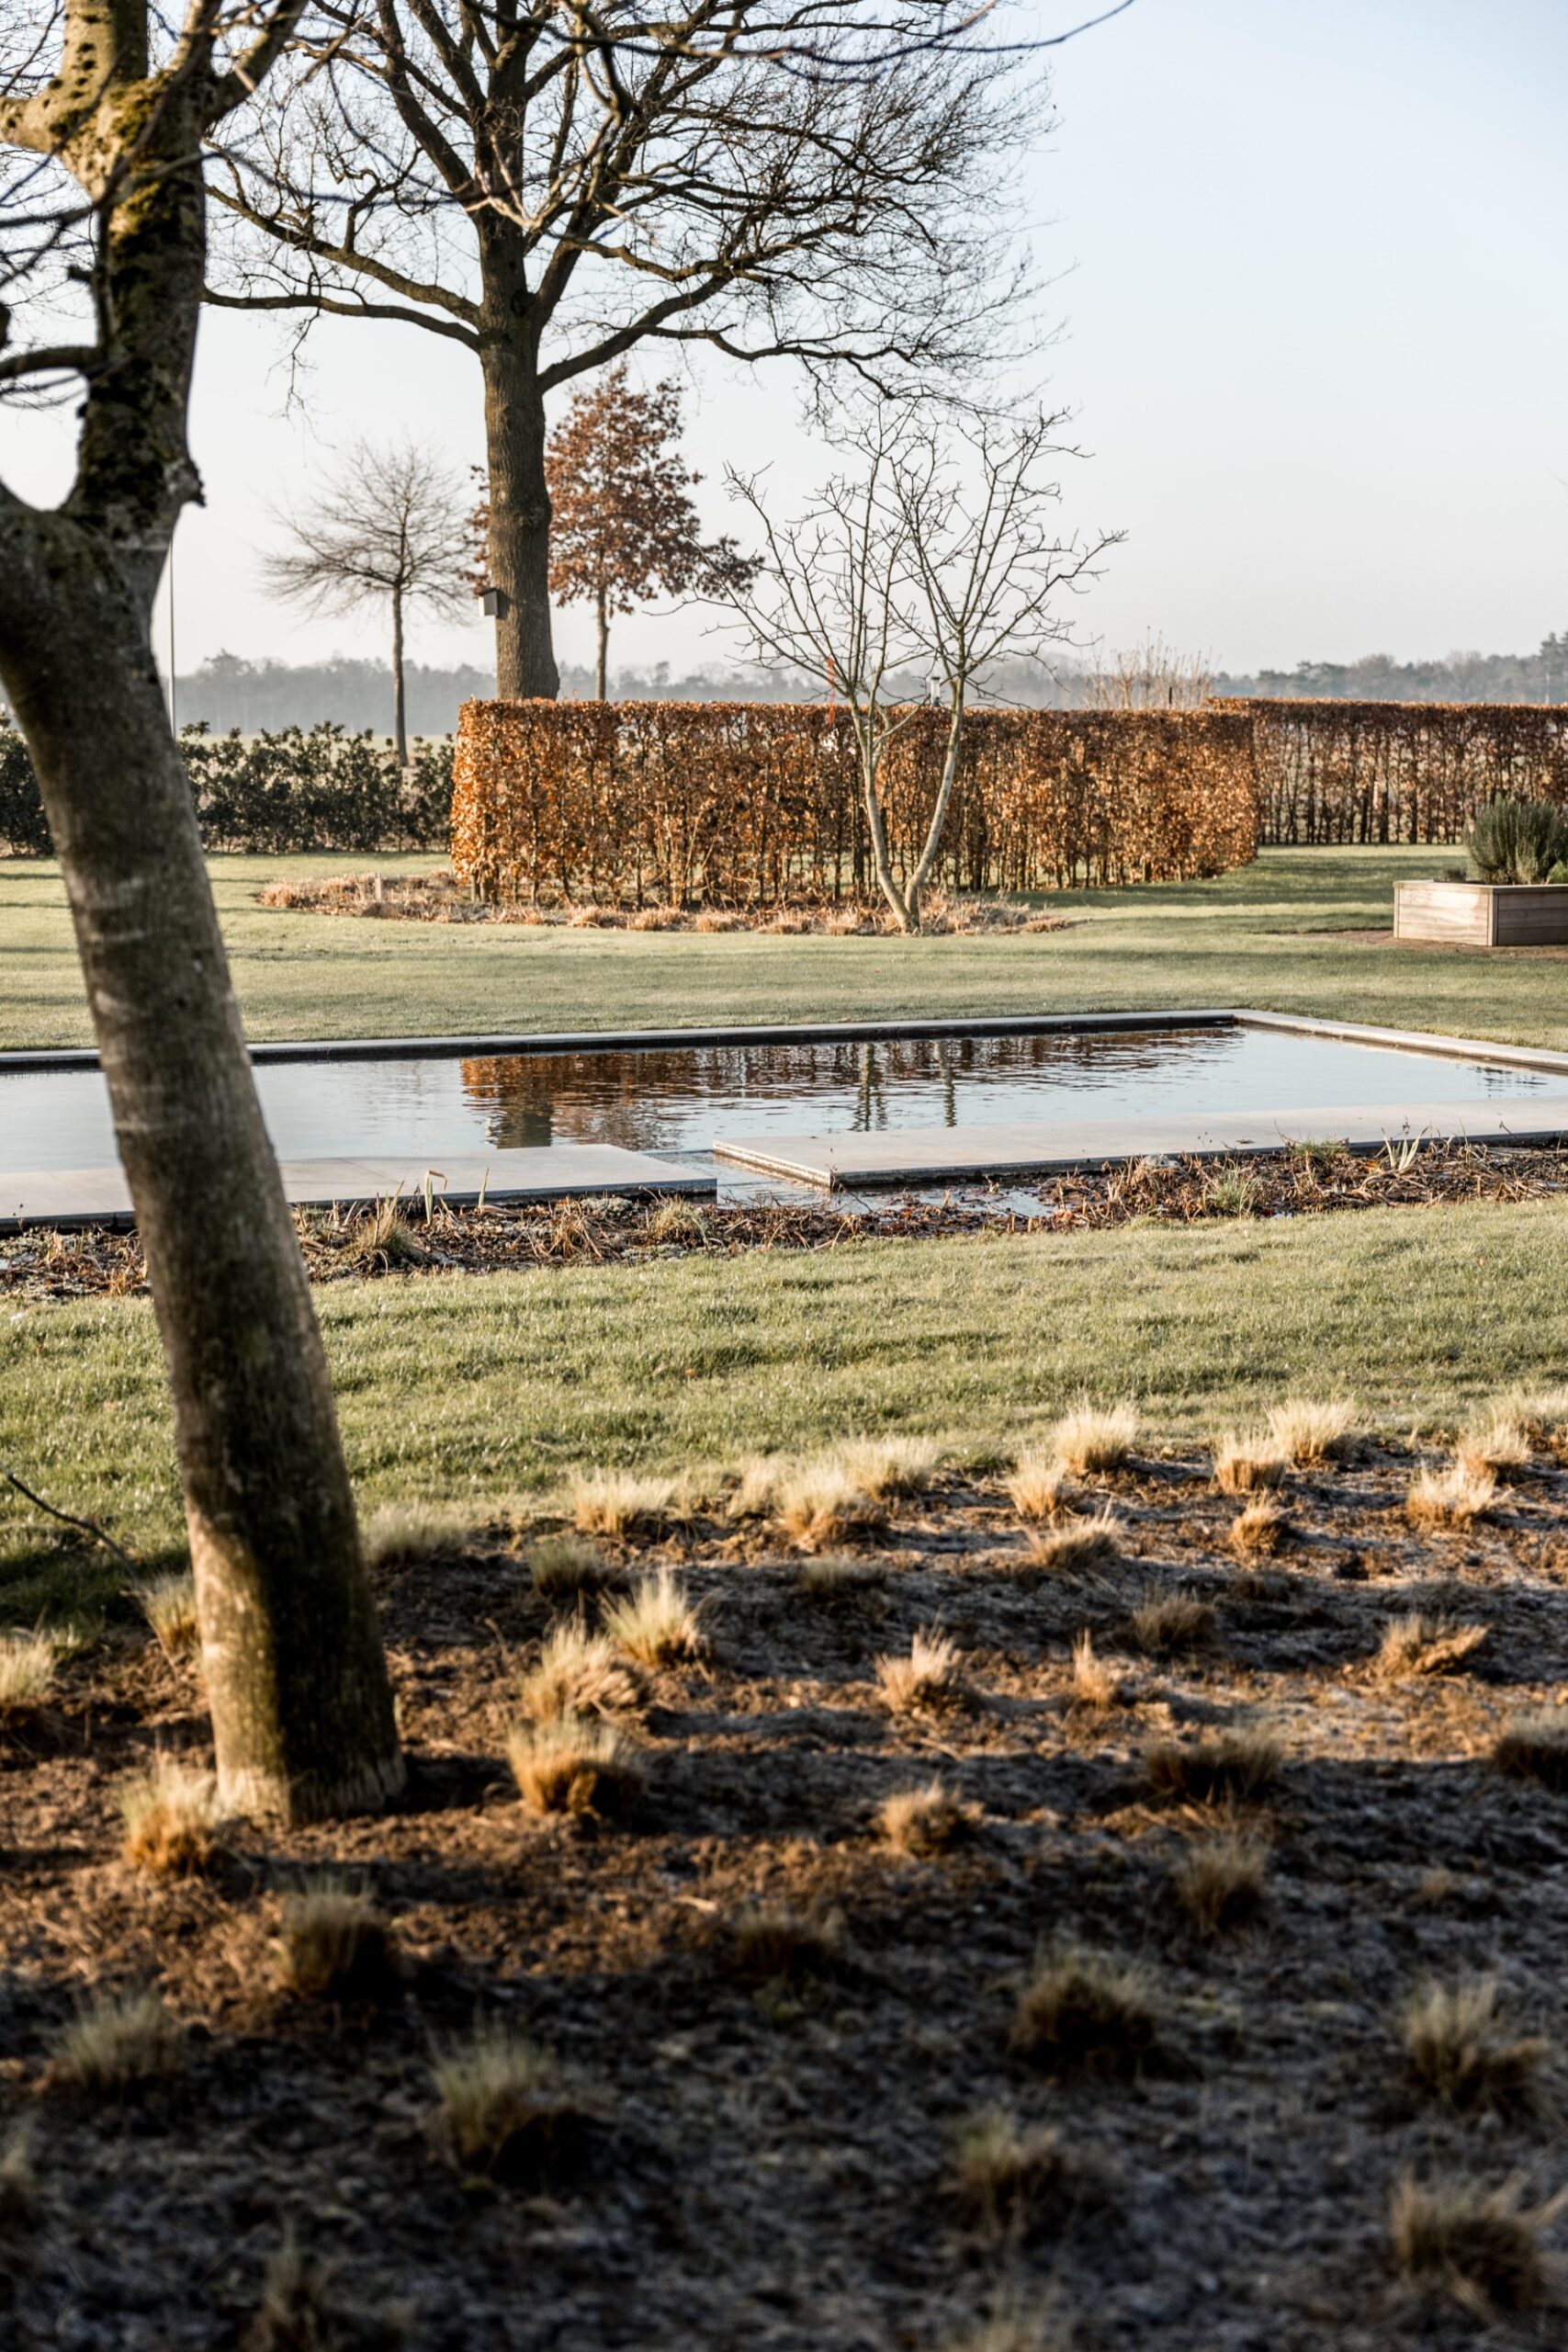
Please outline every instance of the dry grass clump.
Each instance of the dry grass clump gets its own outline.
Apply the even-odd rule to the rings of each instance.
[[[194,1576],[187,1572],[173,1574],[155,1579],[138,1589],[135,1597],[155,1639],[172,1663],[200,1649],[200,1634]]]
[[[1489,1511],[1496,1500],[1496,1482],[1490,1469],[1458,1458],[1444,1470],[1424,1469],[1412,1482],[1406,1497],[1405,1514],[1416,1526],[1437,1529],[1462,1529]]]
[[[386,1504],[376,1509],[365,1522],[363,1538],[366,1559],[373,1567],[459,1555],[482,1523],[473,1510],[459,1504],[413,1500]]]
[[[1277,1736],[1263,1725],[1235,1726],[1189,1741],[1170,1739],[1151,1743],[1143,1755],[1145,1776],[1153,1792],[1168,1799],[1210,1804],[1217,1800],[1247,1801],[1258,1797],[1277,1781],[1284,1752]]]
[[[606,1818],[624,1818],[635,1812],[645,1790],[646,1775],[640,1757],[621,1733],[604,1721],[565,1713],[544,1723],[514,1725],[507,1736],[507,1758],[520,1794],[529,1809],[537,1814],[592,1814]]]
[[[1213,1482],[1221,1492],[1233,1495],[1250,1494],[1277,1487],[1284,1480],[1291,1460],[1283,1445],[1270,1434],[1229,1431],[1217,1440],[1213,1451]]]
[[[647,1238],[657,1243],[687,1241],[699,1242],[705,1238],[711,1227],[711,1216],[697,1202],[679,1196],[661,1199],[649,1213],[643,1225]]]
[[[605,1634],[592,1633],[577,1620],[558,1622],[545,1638],[537,1663],[522,1681],[520,1696],[525,1713],[536,1722],[565,1714],[606,1713],[636,1705],[640,1693],[637,1679]]]
[[[1408,2173],[1397,2184],[1391,2202],[1390,2227],[1394,2256],[1401,2271],[1416,2285],[1443,2290],[1482,2321],[1497,2312],[1533,2309],[1547,2300],[1553,2284],[1540,2233],[1556,2207],[1524,2208],[1516,2186],[1489,2190],[1470,2180],[1453,2179],[1423,2185]]]
[[[1394,1681],[1455,1671],[1490,1638],[1490,1628],[1483,1624],[1458,1623],[1443,1615],[1428,1616],[1411,1611],[1388,1622],[1372,1664],[1373,1678],[1381,1681]]]
[[[605,1602],[601,1610],[604,1631],[615,1646],[643,1666],[656,1668],[701,1656],[705,1646],[696,1609],[690,1603],[685,1587],[669,1567],[661,1567],[655,1576],[641,1577],[629,1592]]]
[[[1053,1526],[1032,1527],[1028,1530],[1029,1559],[1032,1566],[1057,1575],[1089,1574],[1111,1567],[1121,1558],[1122,1525],[1115,1513],[1107,1508],[1091,1515],[1080,1514],[1065,1517]]]
[[[138,2086],[168,2076],[178,2070],[184,2056],[184,2036],[157,1992],[145,1990],[101,1996],[82,2007],[57,2039],[50,2072],[51,2080],[68,2088],[117,2098]]]
[[[1079,1406],[1058,1419],[1048,1435],[1051,1456],[1063,1470],[1077,1476],[1119,1468],[1126,1463],[1139,1430],[1138,1414],[1132,1403],[1122,1403],[1108,1408],[1094,1408],[1086,1398]]]
[[[1066,1473],[1053,1454],[1036,1449],[1020,1454],[1013,1471],[1007,1480],[1004,1488],[1020,1517],[1027,1521],[1038,1521],[1055,1520],[1060,1509]]]
[[[836,1459],[852,1483],[875,1501],[891,1497],[908,1497],[924,1491],[942,1464],[945,1449],[933,1440],[895,1435],[851,1439],[833,1451]]]
[[[1556,1792],[1568,1792],[1568,1706],[1549,1706],[1511,1717],[1494,1743],[1491,1758],[1499,1770],[1515,1776],[1532,1779]]]
[[[534,1589],[545,1599],[570,1598],[597,1591],[617,1580],[617,1571],[606,1561],[592,1540],[570,1531],[541,1538],[527,1550],[527,1562]]]
[[[1145,1655],[1161,1657],[1190,1654],[1212,1645],[1215,1637],[1216,1613],[1213,1605],[1189,1593],[1178,1592],[1146,1598],[1132,1613],[1130,1624],[1134,1640]]]
[[[1508,2035],[1498,2029],[1496,1979],[1490,1976],[1469,1976],[1449,1985],[1432,1979],[1416,1987],[1406,2002],[1401,2021],[1404,2044],[1416,2079],[1423,2090],[1453,2108],[1488,2110],[1506,2119],[1527,2117],[1536,2111],[1539,2095],[1538,2075],[1551,2048],[1543,2039]]]
[[[1512,1390],[1502,1401],[1502,1406],[1523,1432],[1533,1448],[1560,1454],[1568,1440],[1568,1387],[1544,1391]]]
[[[1009,2044],[1014,2052],[1056,2074],[1134,2075],[1153,2054],[1159,2040],[1161,2013],[1151,1978],[1144,1968],[1110,1954],[1081,1946],[1066,1946],[1045,1957],[1020,1995]]]
[[[886,1572],[884,1564],[841,1554],[829,1553],[809,1555],[800,1565],[796,1578],[798,1589],[810,1599],[828,1603],[853,1599],[884,1583]]]
[[[832,1973],[845,1960],[845,1939],[842,1919],[837,1912],[814,1913],[785,1904],[758,1904],[744,1906],[730,1922],[730,1941],[735,1965],[740,1973],[756,1981],[784,1980],[795,1982]]]
[[[52,1687],[62,1646],[54,1635],[45,1633],[0,1634],[0,1719],[30,1713],[44,1704]]]
[[[436,2136],[452,2161],[464,2172],[490,2174],[544,2188],[576,2165],[592,2109],[550,2055],[502,2023],[479,2023],[466,2040],[447,2046],[432,2068],[440,2102],[435,2121]]]
[[[1360,1436],[1356,1408],[1349,1400],[1319,1401],[1294,1397],[1269,1409],[1267,1418],[1269,1435],[1291,1464],[1306,1466],[1347,1459],[1355,1452]]]
[[[675,1480],[602,1469],[575,1475],[569,1483],[567,1498],[571,1524],[580,1534],[621,1537],[636,1532],[657,1531],[679,1512]]]
[[[956,1798],[937,1777],[922,1787],[902,1790],[889,1796],[876,1811],[876,1826],[881,1837],[899,1853],[926,1859],[946,1849],[973,1825],[974,1810]]]
[[[1507,1476],[1528,1470],[1532,1457],[1532,1436],[1522,1417],[1508,1399],[1499,1399],[1483,1406],[1466,1424],[1455,1449],[1457,1462],[1480,1477]]]
[[[305,2257],[290,2234],[266,2264],[260,2301],[241,2341],[241,2352],[390,2352],[405,2343],[414,2320],[411,2307],[398,2302],[372,2308],[350,2298],[341,2285],[336,2263]]]
[[[372,1211],[356,1219],[339,1246],[336,1263],[346,1268],[363,1267],[380,1271],[425,1262],[429,1255],[395,1197],[378,1201]]]
[[[1042,2225],[1106,2200],[1111,2189],[1104,2169],[1066,2144],[1055,2127],[1023,2125],[1007,2110],[992,2109],[973,2119],[961,2134],[952,2183],[959,2199],[987,2236],[1024,2241]]]
[[[1253,1495],[1233,1521],[1226,1537],[1231,1548],[1242,1556],[1272,1555],[1285,1546],[1294,1531],[1288,1509],[1272,1495],[1263,1492]]]
[[[1094,1650],[1092,1634],[1087,1627],[1075,1637],[1072,1653],[1071,1695],[1073,1706],[1094,1711],[1106,1710],[1117,1704],[1122,1692],[1120,1676],[1111,1663],[1100,1657]]]
[[[969,1704],[973,1694],[964,1673],[960,1651],[949,1637],[936,1632],[919,1631],[913,1635],[908,1657],[881,1656],[874,1662],[875,1678],[885,1704],[896,1714],[950,1712]]]
[[[866,1489],[842,1459],[830,1454],[784,1466],[777,1475],[773,1491],[773,1510],[780,1526],[803,1549],[815,1550],[863,1537],[884,1525],[886,1514],[884,1502]]]
[[[1269,1849],[1262,1839],[1229,1830],[1193,1842],[1174,1867],[1170,1875],[1171,1894],[1194,1928],[1205,1935],[1214,1935],[1246,1924],[1258,1917],[1266,1903]]]
[[[385,1999],[396,1990],[399,1980],[395,1942],[389,1923],[366,1894],[332,1877],[325,1877],[288,1896],[283,1905],[278,1950],[278,1979],[284,1989],[300,1998],[338,2002],[368,2002]]]
[[[129,1783],[120,1792],[120,1804],[125,1822],[124,1855],[134,1866],[166,1875],[195,1875],[209,1868],[217,1850],[217,1833],[220,1817],[214,1775],[186,1769],[170,1756],[160,1756],[150,1772]]]

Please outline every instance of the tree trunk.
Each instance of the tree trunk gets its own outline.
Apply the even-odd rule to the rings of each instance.
[[[596,696],[602,703],[607,699],[607,653],[608,633],[607,600],[605,589],[600,588],[596,602],[597,639],[596,671]]]
[[[922,852],[905,893],[913,929],[919,931],[924,888],[940,852],[959,761],[963,735],[964,682],[961,676],[952,690],[947,739],[938,792]]]
[[[404,1770],[324,1354],[290,1215],[257,1102],[184,771],[168,724],[150,642],[152,580],[140,548],[128,557],[105,529],[71,515],[1,509],[0,670],[31,752],[62,869],[168,1367],[222,1804],[298,1820],[379,1804],[400,1787]]]
[[[553,651],[548,576],[551,511],[545,468],[546,416],[538,379],[537,341],[519,241],[507,225],[492,219],[479,223],[479,237],[482,290],[480,357],[483,379],[490,511],[489,564],[491,582],[502,593],[495,622],[497,692],[502,698],[556,698],[560,677]]]
[[[409,766],[406,718],[402,595],[400,590],[394,588],[392,594],[392,654],[395,755],[400,767]]]

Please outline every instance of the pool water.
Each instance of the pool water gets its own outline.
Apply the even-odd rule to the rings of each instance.
[[[564,1143],[607,1143],[676,1156],[705,1154],[716,1136],[848,1132],[1056,1119],[1323,1109],[1377,1103],[1486,1102],[1565,1091],[1560,1074],[1239,1024],[1176,1030],[633,1049],[438,1059],[417,1057],[261,1064],[255,1073],[267,1125],[283,1159],[389,1153],[420,1156]],[[95,1069],[0,1072],[0,1172],[110,1167],[117,1159],[104,1081]]]

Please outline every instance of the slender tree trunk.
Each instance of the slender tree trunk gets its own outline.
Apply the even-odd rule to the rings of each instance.
[[[939,854],[955,780],[962,743],[964,710],[964,685],[961,680],[953,690],[942,767],[938,792],[921,855],[905,893],[914,930],[919,929],[921,901],[925,886]]]
[[[0,619],[0,669],[31,752],[67,889],[87,991],[167,1362],[222,1801],[238,1810],[306,1818],[378,1804],[401,1786],[402,1762],[326,1364],[294,1228],[256,1098],[183,765],[170,732],[150,644],[147,605],[98,536],[62,515],[29,515],[28,532],[0,517],[0,554],[14,585]]]
[[[491,582],[502,593],[495,625],[497,693],[503,698],[556,698],[560,677],[553,650],[548,584],[550,505],[545,468],[546,416],[538,378],[537,337],[518,238],[508,225],[492,219],[480,224],[479,238],[482,288],[480,340],[489,486]]]
[[[392,654],[395,755],[400,765],[405,768],[410,764],[407,741],[402,594],[395,587],[392,593]]]
[[[863,795],[871,842],[874,871],[879,887],[900,928],[905,933],[918,929],[918,914],[913,915],[893,871],[880,797],[878,771],[881,745],[875,707],[863,712],[857,705],[851,706],[861,769]]]
[[[596,599],[597,639],[596,669],[596,697],[602,702],[607,699],[607,654],[608,634],[607,594],[602,586]]]

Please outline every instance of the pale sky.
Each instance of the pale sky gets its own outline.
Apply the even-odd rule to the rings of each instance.
[[[1128,13],[1057,52],[1056,125],[1032,150],[1025,195],[1060,336],[1046,362],[1052,401],[1072,407],[1089,461],[1070,470],[1066,520],[1128,533],[1076,616],[1081,633],[1120,647],[1150,631],[1236,670],[1388,650],[1404,659],[1461,648],[1524,651],[1568,621],[1568,175],[1562,126],[1568,85],[1568,0],[1137,0]],[[194,440],[209,503],[181,524],[175,582],[180,669],[218,650],[294,660],[384,650],[373,619],[308,621],[270,602],[256,580],[256,552],[272,532],[267,498],[305,499],[312,475],[348,440],[411,431],[464,466],[481,455],[478,371],[466,353],[413,329],[330,322],[319,330],[306,415],[286,413],[276,326],[210,313],[200,350]],[[702,368],[687,405],[712,527],[732,526],[718,484],[723,464],[772,458],[785,506],[827,466],[799,428],[791,371]],[[70,419],[0,413],[0,471],[26,495],[60,494]],[[618,625],[611,660],[723,662],[704,615],[642,616]],[[414,620],[410,652],[416,661],[487,660],[486,629]],[[559,617],[561,658],[587,660],[591,628],[581,607]],[[1054,28],[1074,20],[1058,0],[1031,0],[1030,19]]]

